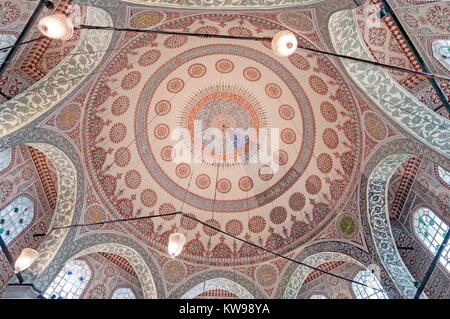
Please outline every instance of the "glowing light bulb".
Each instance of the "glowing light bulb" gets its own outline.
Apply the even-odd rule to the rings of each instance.
[[[168,252],[171,258],[174,258],[180,255],[183,249],[184,245],[186,241],[186,237],[183,234],[179,233],[170,234],[168,248]]]
[[[65,41],[69,40],[73,36],[74,28],[73,24],[70,19],[62,14],[58,13],[44,17],[39,21],[38,26],[38,30],[45,36],[52,39]]]
[[[284,30],[279,32],[273,37],[271,46],[272,50],[277,56],[282,57],[286,57],[292,55],[296,51],[298,43],[296,36],[292,31]]]
[[[15,263],[15,273],[17,273],[25,270],[29,268],[35,261],[39,256],[39,252],[33,249],[29,248],[24,248],[21,252]]]

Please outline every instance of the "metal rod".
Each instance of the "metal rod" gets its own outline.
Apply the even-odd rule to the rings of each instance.
[[[6,66],[10,63],[18,48],[22,42],[23,40],[30,30],[40,14],[43,8],[46,7],[47,3],[48,2],[40,0],[36,8],[24,28],[21,32],[15,43],[11,48],[8,54],[5,58],[0,67],[0,76],[3,74],[6,69]]]
[[[449,228],[443,242],[433,260],[428,270],[419,287],[416,293],[415,298],[415,299],[419,299],[429,280],[436,267],[443,252],[447,245],[450,238],[450,230]]]
[[[406,41],[410,47],[416,58],[423,69],[427,73],[432,73],[427,63],[421,56],[410,37],[409,36],[392,8],[387,0],[381,0],[385,8],[389,13],[397,27]],[[431,85],[436,92],[442,104],[441,107],[437,108],[435,111],[440,109],[444,105],[446,109],[450,114],[450,105],[447,97],[442,90],[436,81],[433,77],[427,77],[429,80]]]
[[[111,31],[132,32],[156,34],[175,35],[180,35],[194,37],[225,39],[260,41],[272,41],[272,37],[236,36],[217,34],[201,34],[186,32],[171,31],[155,29],[140,29],[126,28],[103,26],[82,25],[77,29],[86,30],[106,30]],[[375,61],[362,59],[356,57],[348,56],[303,46],[298,44],[299,49],[315,53],[322,54],[352,61],[370,64],[381,67],[403,72],[411,73],[417,75],[423,76],[427,78],[435,78],[446,81],[450,81],[450,78],[443,76],[434,74],[429,71],[425,72],[382,63]]]
[[[6,244],[3,239],[1,235],[0,236],[0,245],[1,249],[6,257],[9,263],[11,268],[15,274],[20,284],[22,284],[24,280],[20,272],[16,273],[13,259],[8,249]]]
[[[40,237],[45,236],[58,229],[63,229],[81,227],[104,224],[121,222],[128,221],[133,221],[145,219],[154,218],[165,216],[178,215],[194,220],[203,225],[219,232],[230,237],[264,251],[273,255],[306,267],[337,278],[360,285],[367,287],[369,286],[363,283],[344,277],[334,274],[313,266],[304,263],[296,260],[277,253],[258,245],[251,242],[232,235],[220,229],[206,223],[194,217],[184,213],[181,211],[168,214],[147,216],[113,220],[110,220],[92,223],[82,224],[73,224],[61,227],[52,228],[45,234],[34,234],[33,237]],[[371,288],[377,291],[382,291],[375,288],[370,287]]]

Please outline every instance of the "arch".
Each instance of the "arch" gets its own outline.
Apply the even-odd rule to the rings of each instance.
[[[59,250],[57,254],[45,270],[40,275],[35,278],[34,283],[37,289],[45,289],[67,261],[79,257],[89,254],[94,253],[104,252],[118,255],[128,261],[134,269],[141,284],[144,297],[148,299],[165,298],[164,286],[156,263],[153,259],[152,254],[132,239],[124,236],[112,233],[95,233],[97,234],[87,235],[79,239],[65,242],[63,249]]]
[[[402,128],[417,140],[429,146],[442,155],[450,158],[450,121],[434,112],[407,91],[389,74],[382,68],[364,63],[347,60],[342,60],[343,65],[354,82],[362,89],[384,114],[387,118],[391,118],[398,126]],[[358,29],[354,10],[347,10],[334,13],[329,22],[330,37],[337,53],[367,60],[373,59],[360,34]]]
[[[437,176],[443,183],[446,187],[450,187],[450,172],[446,170],[440,166],[437,166]]]
[[[92,274],[88,264],[83,260],[69,260],[64,266],[46,290],[43,296],[49,299],[79,299],[87,285],[88,282]]]
[[[81,215],[84,201],[84,175],[83,167],[79,153],[72,143],[62,135],[53,130],[34,127],[27,127],[27,128],[0,139],[0,149],[5,148],[5,146],[14,147],[22,144],[31,146],[43,152],[52,162],[56,170],[58,187],[57,198],[54,215],[49,227],[66,226],[79,219]],[[30,279],[35,277],[41,274],[55,256],[63,243],[68,237],[73,238],[74,232],[66,229],[52,232],[43,240],[39,247],[40,256],[32,266],[23,274],[25,278]]]
[[[243,4],[239,1],[215,0],[217,1],[202,0],[198,1],[186,0],[179,1],[175,0],[120,0],[126,3],[130,3],[151,6],[156,6],[183,9],[197,9],[220,10],[228,9],[229,10],[240,10],[263,9],[273,9],[316,4],[321,2],[324,0],[251,0]]]
[[[136,273],[141,285],[144,297],[144,298],[149,299],[156,299],[157,296],[153,279],[153,277],[146,263],[140,254],[136,252],[133,248],[123,245],[115,243],[104,243],[89,247],[78,253],[70,258],[73,259],[86,255],[94,253],[104,252],[114,254],[119,256],[127,260],[132,266]]]
[[[0,173],[3,173],[10,165],[12,161],[13,157],[12,150],[11,148],[6,148],[8,149],[1,150],[0,153]]]
[[[296,299],[301,288],[304,282],[309,275],[313,270],[310,268],[300,265],[299,265],[289,279],[285,289],[283,293],[282,298],[289,299]],[[321,264],[332,261],[340,261],[351,262],[356,264],[362,267],[368,269],[365,265],[353,258],[345,254],[337,252],[321,252],[309,256],[302,262],[314,267],[319,267]]]
[[[81,32],[80,40],[74,50],[74,53],[91,51],[94,46],[98,52],[94,54],[76,54],[70,55],[63,60],[60,65],[55,68],[43,78],[22,93],[16,96],[12,99],[1,104],[0,113],[0,139],[23,128],[49,111],[78,87],[99,64],[106,53],[105,51],[108,47],[112,37],[112,31],[96,30],[85,30]],[[91,25],[104,25],[108,26],[112,25],[112,20],[108,13],[104,10],[88,6],[86,15],[86,24]],[[71,81],[67,79],[77,79]],[[58,85],[48,85],[53,83]]]
[[[185,281],[171,292],[168,298],[173,299],[186,299],[193,298],[206,291],[213,289],[222,289],[230,292],[243,299],[264,299],[269,297],[259,289],[254,282],[235,272],[223,269],[217,269],[201,273]],[[205,290],[202,289],[205,285]]]

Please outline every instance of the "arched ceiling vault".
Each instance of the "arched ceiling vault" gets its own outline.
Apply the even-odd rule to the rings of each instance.
[[[45,79],[79,78],[79,82],[72,81],[44,90],[32,88],[3,105],[0,111],[0,141],[3,146],[22,140],[38,142],[43,134],[62,150],[71,149],[79,185],[74,221],[87,223],[111,219],[165,214],[180,210],[238,237],[252,241],[271,250],[292,257],[314,245],[332,252],[343,252],[365,264],[373,262],[376,256],[369,253],[366,242],[373,248],[365,207],[359,207],[358,185],[364,165],[379,154],[379,148],[403,135],[379,114],[393,110],[373,99],[365,99],[354,86],[355,81],[364,90],[376,95],[375,88],[363,86],[353,72],[373,71],[370,67],[337,62],[327,57],[299,50],[289,58],[278,58],[273,55],[269,43],[210,39],[182,36],[90,31],[84,33],[77,52],[93,50],[102,52],[87,55],[79,54],[70,56]],[[179,296],[206,279],[224,278],[233,279],[228,270],[234,268],[240,285],[251,292],[249,281],[260,296],[284,295],[282,276],[288,267],[291,274],[296,267],[188,219],[171,216],[134,223],[85,228],[71,231],[50,264],[39,264],[42,271],[35,282],[43,289],[67,260],[93,245],[113,243],[130,246],[141,256],[152,276],[157,297]],[[295,31],[301,44],[331,51],[330,34],[338,52],[353,53],[343,35],[345,30],[356,31],[344,23],[352,21],[344,13],[337,13],[330,23],[332,32],[327,29],[329,15],[337,9],[352,7],[354,1],[338,1],[327,4],[318,3],[272,12],[226,12],[165,9],[121,3],[123,11],[112,13],[113,1],[103,5],[106,11],[90,8],[92,24],[119,25],[134,28],[157,28],[173,31],[263,36],[272,37],[277,31],[287,28]],[[188,145],[196,142],[197,151],[207,149],[209,144],[196,140],[194,123],[202,119],[200,131],[209,128],[271,128],[279,142],[279,150],[271,157],[272,167],[264,163],[214,163],[214,159],[253,153],[245,141],[237,141],[232,152],[219,148],[203,162],[172,161],[177,141],[170,137],[176,128],[186,128]],[[414,132],[406,115],[397,122],[414,137],[429,146],[424,153],[448,156],[448,138],[432,125]],[[167,237],[176,230],[183,232],[188,239],[183,253],[176,261],[167,257]],[[204,278],[205,264],[214,269],[213,277]],[[399,92],[415,107],[420,104],[403,92]],[[375,73],[379,78],[389,80],[384,73]],[[359,55],[365,51],[357,43]],[[447,123],[426,114],[443,125]]]

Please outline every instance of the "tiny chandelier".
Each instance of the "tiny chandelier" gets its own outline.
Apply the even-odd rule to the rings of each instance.
[[[170,235],[169,240],[168,248],[168,252],[171,258],[174,258],[181,254],[182,251],[185,243],[186,242],[186,238],[183,234],[179,233],[174,233]]]
[[[283,30],[275,34],[275,36],[273,37],[271,46],[272,50],[277,56],[282,57],[286,57],[292,55],[296,51],[298,43],[296,36],[293,32],[287,30]]]
[[[44,17],[39,21],[38,26],[38,30],[45,36],[52,39],[66,41],[70,39],[73,36],[74,28],[73,24],[69,18],[62,14],[58,13]]]
[[[29,248],[24,248],[21,252],[15,263],[15,273],[21,272],[29,268],[35,261],[39,256],[39,252],[33,249]]]

